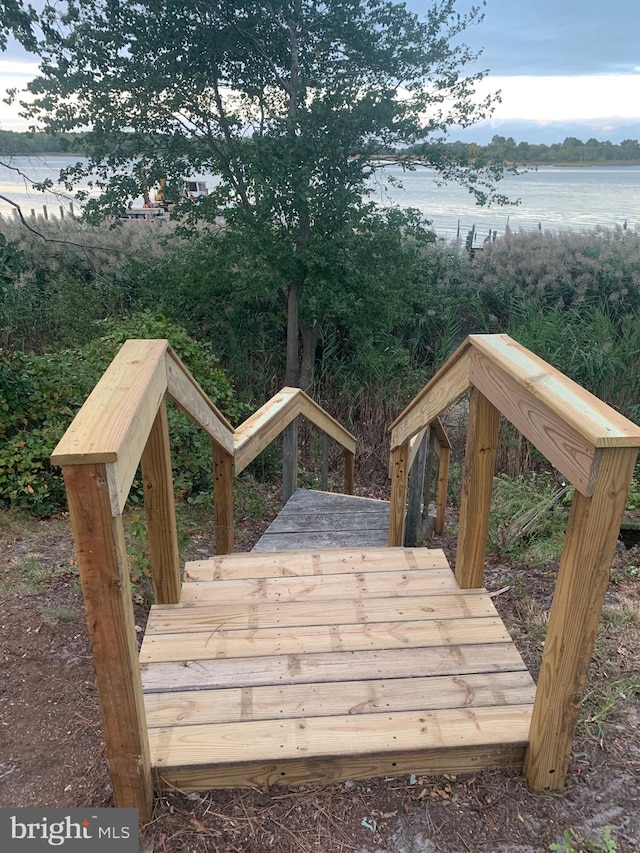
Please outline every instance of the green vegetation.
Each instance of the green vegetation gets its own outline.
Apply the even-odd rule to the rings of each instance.
[[[557,843],[553,843],[549,846],[549,850],[558,853],[616,853],[618,847],[616,842],[612,835],[611,827],[607,826],[604,830],[602,840],[598,841],[592,839],[573,828],[565,830],[562,841]]]

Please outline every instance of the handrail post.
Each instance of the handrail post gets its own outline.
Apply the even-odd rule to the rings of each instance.
[[[213,458],[215,527],[216,553],[220,555],[232,553],[234,548],[234,518],[233,491],[234,457],[215,441],[212,441]]]
[[[325,431],[322,434],[321,457],[321,490],[326,491],[328,490],[329,461],[329,450],[328,437]]]
[[[354,482],[355,460],[355,453],[347,448],[344,448],[344,464],[345,468],[344,481],[344,493],[348,495],[354,495]]]
[[[551,610],[533,711],[528,747],[525,755],[524,768],[529,783],[534,790],[559,789],[564,786],[575,727],[599,622],[629,487],[637,455],[637,448],[608,448],[599,450],[598,471],[592,497],[587,497],[575,491]]]
[[[282,500],[283,506],[288,501],[295,491],[297,487],[297,459],[298,437],[298,420],[296,417],[283,431],[283,475]]]
[[[391,457],[391,486],[388,543],[389,547],[403,546],[405,515],[405,509],[407,494],[408,476],[409,438],[400,445],[392,450]]]
[[[434,530],[436,534],[442,534],[444,530],[448,487],[449,464],[450,458],[450,451],[449,447],[441,445],[436,442],[437,452],[439,457],[438,476],[436,503],[436,516],[434,526]]]
[[[83,593],[89,634],[92,645],[97,685],[105,737],[105,747],[116,807],[138,807],[141,823],[150,821],[153,795],[153,787],[146,720],[137,648],[135,626],[122,517],[113,517],[105,464],[65,465],[63,471]]]
[[[148,534],[149,552],[151,561],[155,600],[157,604],[177,604],[180,598],[180,566],[170,448],[166,404],[164,400],[160,405],[146,445],[141,458],[142,475]]]
[[[460,589],[478,588],[483,586],[483,579],[495,459],[499,428],[499,411],[477,388],[472,387],[470,397],[467,439],[462,488],[455,576]]]
[[[429,426],[425,431],[418,450],[410,469],[408,479],[408,496],[404,537],[404,547],[414,547],[418,539],[418,532],[421,525],[422,515],[422,502],[425,483],[425,465],[427,454],[427,445],[432,431]]]

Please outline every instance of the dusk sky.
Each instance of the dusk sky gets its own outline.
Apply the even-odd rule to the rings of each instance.
[[[637,0],[618,0],[610,5],[584,0],[487,0],[484,23],[466,32],[465,41],[475,49],[484,48],[479,67],[489,69],[490,75],[482,91],[502,90],[502,101],[491,120],[462,132],[453,130],[451,136],[469,141],[486,142],[496,133],[521,140],[550,143],[571,135],[587,140],[590,136],[615,141],[640,137],[640,8]],[[22,86],[37,72],[37,63],[14,44],[0,58],[0,91],[9,86]],[[16,110],[0,103],[0,128],[5,129],[26,129]],[[407,7],[423,15],[430,4],[427,0],[408,0]],[[458,2],[458,10],[469,9],[469,2]]]

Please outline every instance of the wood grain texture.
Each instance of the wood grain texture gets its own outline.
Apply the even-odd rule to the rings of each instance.
[[[217,765],[210,767],[182,767],[154,769],[155,786],[160,790],[201,791],[207,789],[239,787],[266,788],[277,785],[299,785],[316,782],[327,784],[349,780],[409,775],[440,775],[444,773],[473,773],[490,768],[522,768],[524,745],[506,745],[496,744],[491,746],[455,748],[427,751],[421,748],[416,751],[326,758],[296,759],[281,761],[278,757],[266,762],[247,762],[241,765]]]
[[[388,535],[387,541],[388,547],[396,547],[404,545],[404,536],[409,469],[408,465],[409,453],[409,440],[392,450],[390,466],[391,486]]]
[[[363,600],[334,600],[329,608],[326,601],[264,602],[238,602],[224,605],[202,604],[183,604],[155,607],[154,618],[147,630],[162,633],[182,633],[186,631],[204,631],[223,628],[234,629],[273,627],[297,627],[305,625],[335,625],[353,623],[368,624],[391,621],[402,622],[433,618],[443,619],[468,617],[493,616],[496,612],[491,600],[483,590],[473,589],[459,592],[433,591],[427,596],[404,599],[369,599],[364,606]]]
[[[446,507],[447,503],[450,454],[450,449],[446,447],[442,447],[439,456],[438,479],[436,497],[436,514],[434,528],[435,534],[442,534],[445,526]]]
[[[296,655],[301,649],[310,654],[344,651],[421,648],[429,647],[510,642],[510,638],[499,616],[486,618],[437,620],[399,623],[391,622],[364,626],[356,624],[329,626],[306,626],[293,629],[265,628],[257,633],[254,629],[240,630],[218,630],[177,634],[150,634],[145,637],[140,653],[141,663],[212,660],[230,657],[241,658],[279,655]]]
[[[632,422],[543,360],[506,335],[472,335],[468,339],[474,350],[490,359],[525,389],[542,402],[552,412],[583,437],[587,444],[597,447],[640,447],[640,428]]]
[[[382,714],[395,711],[423,710],[533,704],[535,685],[527,671],[516,671],[419,678],[331,682],[319,684],[301,684],[220,689],[216,690],[145,693],[145,702],[148,727],[153,728],[173,725],[182,726],[216,723],[363,714]]]
[[[76,416],[51,456],[52,464],[63,466],[96,462],[109,463],[108,479],[113,516],[122,512],[152,426],[166,389],[165,355],[168,345],[167,341],[128,340],[122,347]]]
[[[200,581],[288,577],[298,577],[312,575],[385,572],[393,570],[402,572],[408,569],[450,569],[442,549],[413,549],[378,547],[368,547],[362,549],[338,548],[327,551],[304,550],[264,554],[260,552],[240,553],[187,563],[185,567],[185,580]]]
[[[254,551],[284,551],[306,549],[329,549],[337,547],[383,546],[387,539],[388,515],[388,502],[345,495],[297,489],[254,547]]]
[[[279,393],[275,395],[240,425],[236,428],[234,440],[235,448],[235,466],[237,475],[276,438],[299,415],[299,406],[297,400],[299,389],[289,388],[283,388]]]
[[[234,470],[233,463],[233,458],[217,441],[212,441],[214,506],[215,516],[216,551],[219,554],[229,554],[233,552],[234,544],[234,514],[233,481]]]
[[[493,482],[495,455],[498,441],[499,425],[499,410],[474,386],[470,396],[467,439],[461,497],[456,564],[456,579],[461,589],[482,588]]]
[[[179,602],[181,586],[180,575],[180,567],[168,425],[166,406],[162,400],[141,459],[142,476],[147,526],[147,536],[152,572],[155,600],[156,604],[174,604]]]
[[[591,444],[565,417],[548,406],[546,401],[534,395],[530,389],[520,384],[499,365],[494,363],[484,354],[472,352],[470,358],[472,382],[529,441],[584,495],[591,495],[599,457],[595,444]]]
[[[248,658],[223,658],[211,660],[147,663],[141,664],[144,692],[168,692],[172,690],[196,690],[281,684],[321,683],[338,681],[454,675],[465,675],[471,673],[512,671],[526,669],[512,642],[413,648],[389,649],[264,656]]]
[[[152,778],[132,603],[131,599],[126,545],[121,517],[113,518],[104,465],[74,465],[63,468],[68,497],[70,515],[84,598],[89,634],[91,640],[105,740],[105,747],[116,807],[138,807],[143,823],[150,819],[152,803]]]
[[[575,492],[550,615],[540,674],[525,768],[530,785],[536,790],[562,788],[565,781],[575,726],[597,631],[625,504],[637,454],[635,449],[607,449],[603,451],[593,495],[590,499]]]
[[[445,590],[457,591],[458,587],[449,567],[420,570],[364,572],[360,573],[311,575],[299,577],[282,577],[199,582],[189,581],[184,584],[180,601],[184,604],[193,603],[203,604],[210,603],[225,604],[258,602],[313,601],[358,598],[400,598],[419,595],[423,596]]]
[[[227,453],[234,454],[234,431],[232,426],[220,411],[211,401],[172,349],[168,348],[166,360],[167,390],[171,397],[186,413],[197,424],[209,435],[211,439],[223,447]]]
[[[369,753],[390,754],[468,747],[489,749],[493,745],[522,746],[526,744],[531,712],[530,705],[501,708],[482,708],[416,712],[409,711],[370,715],[351,715],[265,722],[260,721],[149,729],[149,735],[153,766],[162,773],[163,768],[272,761],[275,754],[280,762],[303,757],[317,759],[332,757],[356,756]]]
[[[465,393],[469,386],[469,365],[468,358],[470,347],[468,338],[449,359],[391,425],[391,450],[395,449],[437,418],[441,413]]]

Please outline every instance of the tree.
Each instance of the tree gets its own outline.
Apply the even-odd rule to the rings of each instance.
[[[475,88],[486,72],[464,73],[477,56],[458,40],[466,28],[482,20],[479,6],[462,15],[455,10],[455,0],[436,0],[423,21],[400,4],[381,0],[218,0],[143,0],[133,3],[110,0],[66,0],[47,7],[42,17],[41,74],[29,87],[35,98],[25,112],[52,133],[91,128],[87,138],[89,162],[66,173],[68,184],[92,172],[103,196],[87,203],[88,214],[110,214],[163,178],[177,186],[188,175],[214,173],[217,187],[204,202],[183,209],[188,221],[225,222],[225,238],[247,263],[259,258],[264,284],[278,290],[288,310],[286,384],[296,385],[300,378],[300,332],[315,328],[321,318],[308,315],[311,294],[310,270],[329,266],[333,249],[365,229],[376,211],[368,197],[370,176],[382,166],[380,155],[444,135],[451,125],[466,126],[490,114],[495,97],[474,101]],[[492,197],[498,169],[462,168],[448,157],[434,163],[444,176],[463,181],[482,202]],[[306,298],[307,323],[300,325],[301,298]],[[396,155],[408,168],[414,166],[410,158]]]

